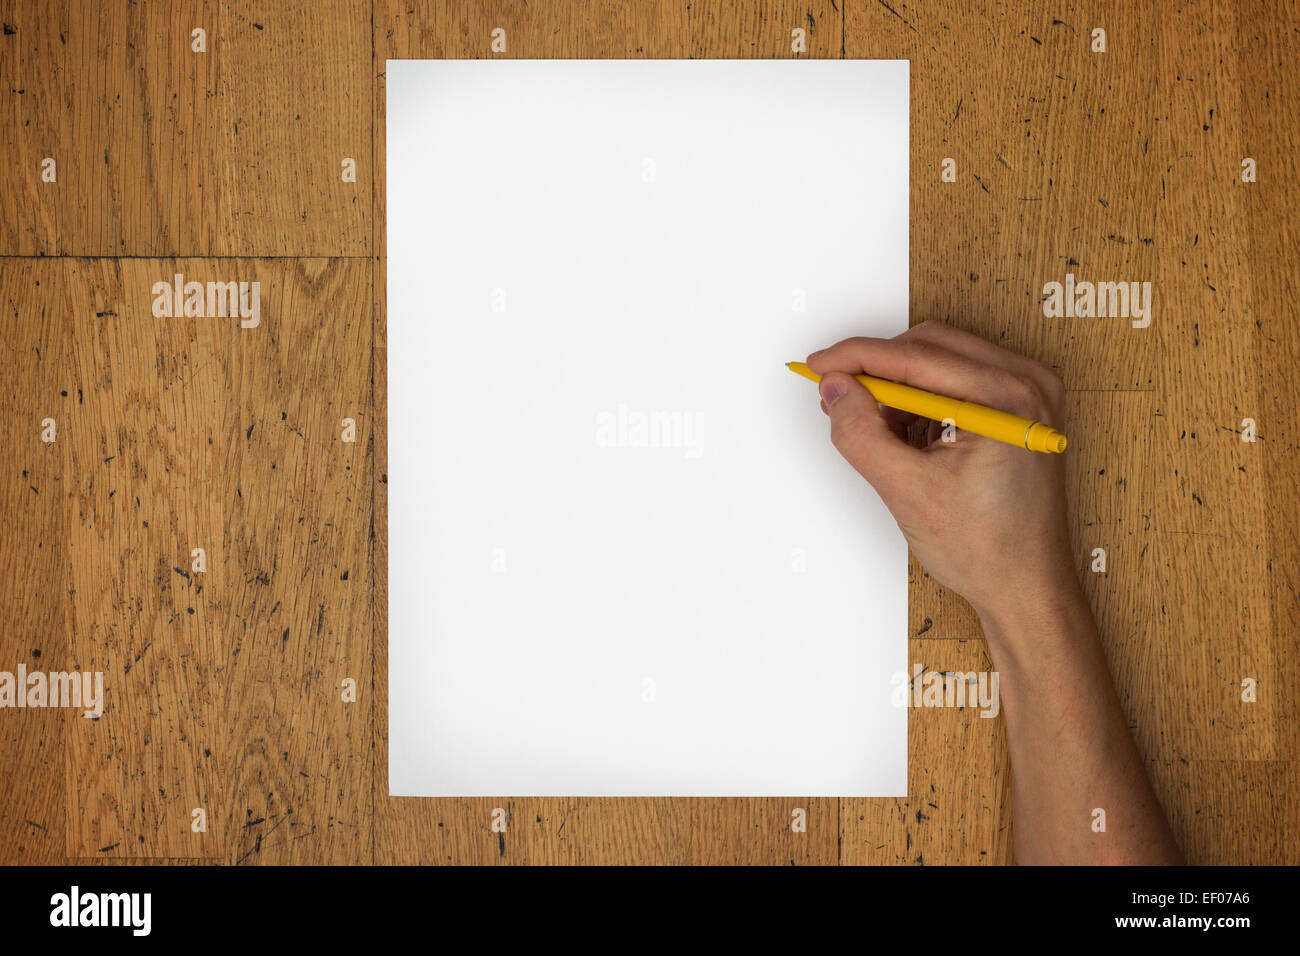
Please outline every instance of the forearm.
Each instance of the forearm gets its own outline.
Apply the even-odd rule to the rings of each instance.
[[[1016,849],[1019,862],[1178,862],[1178,853],[1119,706],[1091,614],[1078,583],[1067,530],[1065,459],[978,437],[951,439],[931,420],[923,450],[908,442],[908,429],[918,421],[882,407],[854,376],[860,372],[948,395],[1040,422],[1064,421],[1066,388],[1056,371],[942,323],[924,322],[891,340],[852,338],[807,356],[809,368],[820,376],[819,393],[836,449],[879,492],[915,554],[933,577],[967,598],[979,612],[999,679],[999,694],[1011,751]]]
[[[1181,858],[1155,795],[1117,699],[1089,606],[1073,578],[1069,585],[1047,597],[1025,599],[1016,609],[980,615],[996,670],[1011,755],[1014,811],[1014,837],[1017,861],[1026,864],[1069,863],[1181,863]]]

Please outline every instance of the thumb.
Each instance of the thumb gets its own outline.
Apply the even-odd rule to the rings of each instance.
[[[831,439],[837,450],[883,497],[911,479],[921,453],[898,438],[890,428],[871,393],[852,376],[841,372],[830,372],[822,376],[819,389],[824,407],[831,420]]]

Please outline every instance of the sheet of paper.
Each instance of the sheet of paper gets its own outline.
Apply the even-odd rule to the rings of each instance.
[[[908,327],[908,63],[900,61],[388,61],[387,62],[387,231],[389,778],[393,795],[904,796],[907,717],[899,682],[907,670],[906,543],[875,493],[833,450],[814,386],[783,366],[849,334],[893,335]]]

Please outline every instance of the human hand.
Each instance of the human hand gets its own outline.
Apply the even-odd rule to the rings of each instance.
[[[807,356],[808,367],[821,375],[822,408],[831,418],[831,439],[844,458],[873,486],[893,515],[914,553],[932,576],[967,599],[986,622],[1032,618],[1035,613],[1047,614],[1080,592],[1065,514],[1063,456],[1034,452],[952,428],[953,441],[943,441],[944,425],[931,421],[923,450],[908,444],[907,432],[918,417],[878,404],[853,375],[865,373],[1060,426],[1063,418],[1064,386],[1055,372],[1043,365],[1000,348],[972,334],[929,320],[891,339],[853,338]]]

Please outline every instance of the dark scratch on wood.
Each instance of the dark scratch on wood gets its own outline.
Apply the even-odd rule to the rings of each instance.
[[[912,32],[918,32],[915,27],[883,0],[877,0],[878,3],[888,11],[903,22]]]
[[[286,820],[292,815],[293,811],[290,807],[286,812],[265,834],[259,834],[253,847],[236,861],[235,865],[239,865],[255,853],[260,852],[264,836],[269,836]]]

